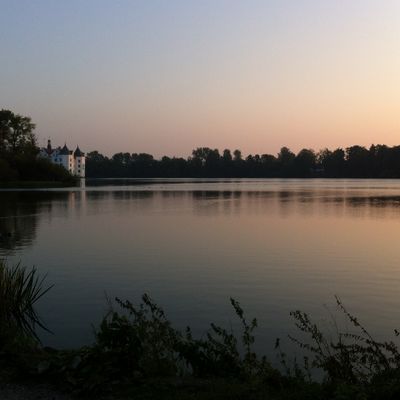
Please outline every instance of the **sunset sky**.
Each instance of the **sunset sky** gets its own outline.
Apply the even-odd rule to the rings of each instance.
[[[80,145],[85,152],[96,149],[108,155],[121,151],[187,156],[194,147],[239,148],[245,153],[276,153],[283,144],[296,151],[304,147],[317,149],[360,144],[368,146],[373,143],[400,144],[400,1],[396,0],[245,0],[164,0],[122,1],[84,0],[0,0],[0,107],[31,117],[36,124],[40,145],[50,136],[55,144]]]

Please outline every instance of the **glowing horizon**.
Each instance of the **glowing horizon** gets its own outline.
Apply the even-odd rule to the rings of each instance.
[[[5,1],[0,19],[3,33],[0,38],[3,55],[0,78],[0,106],[31,117],[36,124],[41,146],[49,136],[54,144],[78,145],[86,151],[97,150],[108,155],[121,151],[150,153],[157,157],[163,155],[188,156],[194,147],[241,149],[244,154],[267,153],[276,154],[283,145],[296,152],[302,148],[321,149],[383,143],[389,145],[400,144],[400,120],[398,116],[400,99],[400,1],[355,0],[351,2],[306,0],[292,2],[287,0],[259,1],[123,1],[114,4],[104,1],[73,1],[65,3],[42,0],[37,2],[21,1]]]

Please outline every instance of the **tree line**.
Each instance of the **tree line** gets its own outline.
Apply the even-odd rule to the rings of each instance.
[[[311,149],[302,149],[296,154],[287,147],[282,147],[277,155],[267,154],[250,154],[244,158],[241,151],[225,149],[221,154],[218,149],[199,147],[193,150],[188,158],[164,156],[156,160],[151,154],[120,152],[108,157],[95,150],[87,154],[86,173],[87,177],[111,178],[116,177],[169,177],[173,178],[184,177],[212,177],[297,178],[325,177],[330,178],[400,178],[400,146],[388,146],[379,144],[366,147],[355,145],[344,149],[338,148],[334,150],[324,149],[317,152]],[[2,109],[0,113],[0,182],[15,181],[43,181],[72,182],[73,178],[67,170],[46,160],[37,157],[39,150],[35,133],[35,125],[30,118]]]
[[[226,148],[221,154],[218,149],[203,147],[196,148],[188,158],[164,156],[156,160],[151,154],[120,152],[108,157],[96,151],[88,153],[86,163],[86,172],[88,177],[108,178],[115,177],[169,177],[173,178],[186,177],[279,178],[311,178],[315,177],[336,178],[400,178],[400,146],[372,145],[368,148],[359,145],[355,145],[344,149],[338,148],[334,150],[324,149],[317,152],[311,149],[303,149],[296,154],[287,147],[282,147],[277,155],[267,154],[243,156],[240,150],[232,151]]]
[[[39,149],[37,145],[37,139],[34,131],[35,126],[30,117],[20,115],[3,108],[0,112],[0,183],[27,181],[56,182],[72,183],[74,180],[67,170],[42,158],[38,158]]]

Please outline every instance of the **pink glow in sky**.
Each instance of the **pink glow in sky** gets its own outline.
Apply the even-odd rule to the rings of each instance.
[[[50,136],[54,143],[77,145],[87,151],[96,149],[106,154],[122,151],[187,156],[194,147],[239,148],[245,153],[276,153],[283,144],[296,151],[302,148],[344,147],[354,144],[369,145],[373,143],[400,144],[400,2],[395,0],[375,1],[370,0],[334,1],[307,0],[245,1],[226,0],[186,1],[81,1],[55,2],[50,0],[10,2],[2,2],[0,45],[2,56],[0,79],[0,107],[33,117],[41,143]]]

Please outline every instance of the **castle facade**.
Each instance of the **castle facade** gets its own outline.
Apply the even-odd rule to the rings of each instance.
[[[69,150],[66,144],[62,148],[58,147],[53,149],[50,140],[48,140],[47,147],[41,148],[39,155],[44,158],[49,159],[52,163],[63,166],[66,169],[73,175],[83,178],[85,177],[85,154],[80,150],[78,145],[75,151]]]

